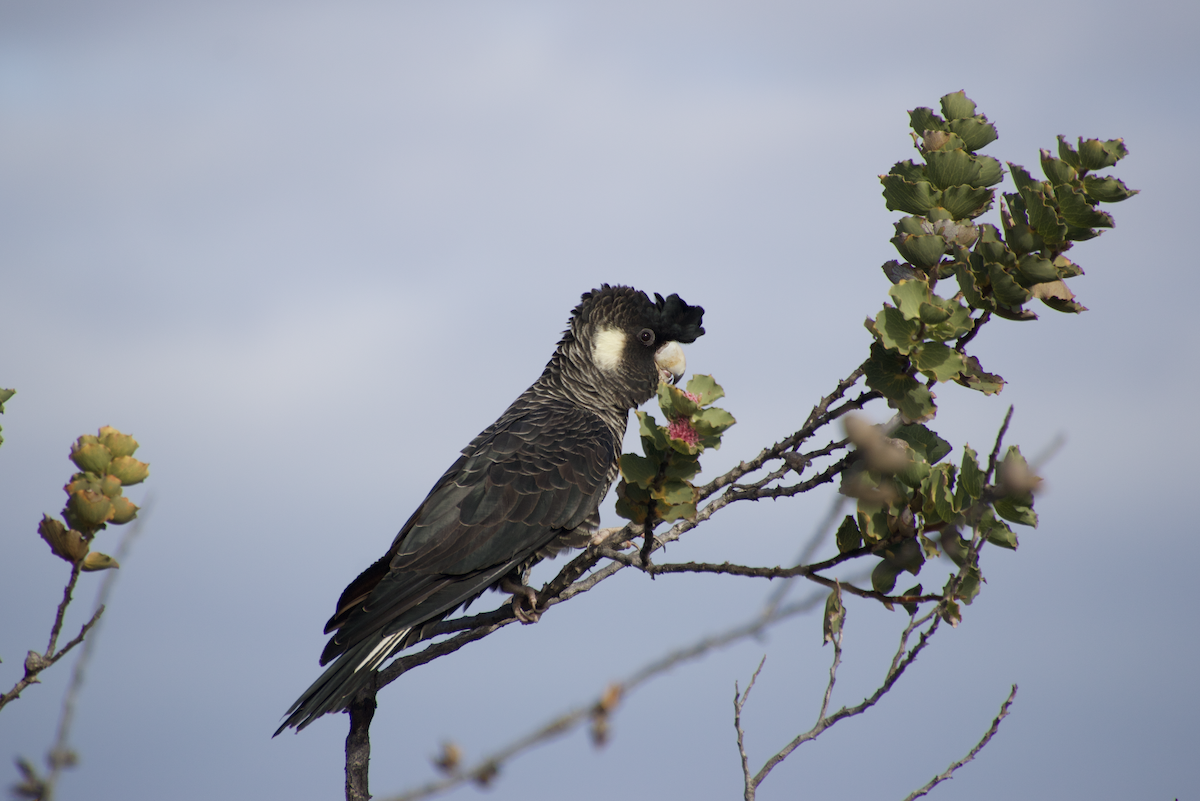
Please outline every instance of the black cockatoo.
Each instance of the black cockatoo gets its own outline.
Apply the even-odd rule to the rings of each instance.
[[[685,362],[679,343],[691,343],[704,333],[701,307],[689,305],[676,295],[651,301],[644,293],[628,287],[606,285],[584,294],[542,375],[491,425],[478,435],[443,475],[397,535],[387,553],[346,587],[324,632],[333,634],[321,655],[321,665],[334,662],[293,705],[276,734],[288,727],[302,729],[324,713],[345,709],[376,668],[396,652],[425,638],[430,627],[492,587],[513,593],[513,612],[524,622],[533,622],[539,614],[536,593],[524,584],[531,565],[566,548],[584,546],[599,527],[598,507],[618,473],[618,460],[630,410],[651,399],[660,380],[682,377]]]

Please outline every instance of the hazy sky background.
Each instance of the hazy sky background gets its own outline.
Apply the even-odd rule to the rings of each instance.
[[[1057,134],[1125,138],[1132,154],[1115,172],[1142,195],[1110,208],[1118,227],[1071,253],[1088,273],[1071,284],[1090,312],[987,326],[971,349],[1012,383],[997,399],[943,385],[936,428],[951,441],[986,451],[1009,403],[1017,405],[1010,438],[1032,457],[1063,435],[1067,445],[1046,467],[1038,531],[1022,530],[1019,552],[985,551],[986,587],[957,630],[943,632],[881,706],[798,751],[766,781],[759,798],[904,798],[977,742],[1014,681],[1021,692],[998,737],[933,798],[1190,798],[1200,793],[1195,602],[1197,433],[1193,150],[1200,9],[1189,3],[1037,2],[927,6],[893,3],[271,3],[16,2],[0,5],[0,385],[19,389],[0,421],[0,653],[3,690],[19,679],[24,651],[42,648],[68,571],[36,535],[36,520],[63,507],[70,441],[109,423],[141,440],[154,507],[105,615],[72,738],[83,762],[63,779],[59,799],[340,798],[344,716],[271,740],[282,713],[317,674],[322,626],[343,586],[378,556],[445,466],[540,373],[581,291],[618,281],[704,305],[708,335],[686,349],[691,370],[716,375],[739,422],[705,464],[708,478],[796,428],[818,398],[862,360],[888,284],[877,266],[896,255],[877,176],[913,154],[905,111],[963,88],[1001,132],[985,153],[1031,167]],[[430,779],[430,758],[447,738],[477,759],[665,652],[753,615],[771,586],[731,577],[647,576],[628,571],[528,627],[512,627],[385,689],[373,728],[372,790],[381,798]],[[770,654],[744,720],[754,765],[813,723],[831,656],[811,615],[661,678],[629,698],[613,720],[612,744],[596,752],[582,731],[507,766],[490,796],[736,798],[742,791],[730,708],[734,685]],[[658,558],[774,564],[791,560],[834,496],[822,491],[796,501],[732,507]],[[835,706],[856,703],[880,681],[905,617],[852,600]],[[51,743],[69,662],[0,713],[0,784],[15,782],[14,756],[40,759]],[[82,623],[100,577],[83,577],[67,635]],[[945,566],[932,564],[920,580],[941,587]],[[98,549],[115,548],[117,529],[101,535]]]

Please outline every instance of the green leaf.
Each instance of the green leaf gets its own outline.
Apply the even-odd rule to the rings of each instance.
[[[1047,244],[1061,243],[1065,241],[1068,233],[1067,227],[1059,215],[1056,205],[1042,193],[1032,193],[1028,195],[1023,195],[1029,215],[1030,225]]]
[[[1081,163],[1079,159],[1079,155],[1075,148],[1067,142],[1064,136],[1058,134],[1058,149],[1059,157],[1065,162],[1076,169],[1081,169]]]
[[[823,619],[823,642],[837,642],[840,638],[845,617],[845,608],[842,601],[840,586],[835,584],[826,601]]]
[[[958,135],[963,141],[966,148],[971,151],[978,151],[999,137],[993,124],[989,123],[983,115],[978,115],[973,117],[954,119],[948,124],[949,130]]]
[[[683,390],[666,382],[660,382],[658,386],[658,399],[659,405],[669,420],[676,420],[682,418],[689,418],[700,410],[700,405],[688,397]]]
[[[900,568],[884,558],[876,566],[872,572],[871,578],[873,587],[875,591],[886,595],[894,589]]]
[[[836,533],[835,537],[839,553],[845,553],[861,547],[863,540],[862,535],[857,524],[852,516],[846,515]]]
[[[963,185],[950,187],[941,193],[941,201],[939,205],[943,208],[955,219],[974,218],[984,213],[990,209],[994,191],[984,188],[975,188]]]
[[[1047,149],[1041,149],[1040,154],[1042,168],[1049,182],[1056,187],[1065,184],[1070,184],[1077,179],[1076,169],[1070,164],[1062,160],[1053,157]]]
[[[905,354],[921,342],[920,332],[921,324],[916,320],[907,320],[900,310],[886,306],[877,317],[875,321],[875,328],[885,346],[900,353]]]
[[[690,480],[700,471],[701,467],[696,457],[675,453],[667,464],[664,473],[665,478],[672,479]]]
[[[1026,287],[1039,283],[1058,280],[1058,271],[1051,261],[1041,257],[1038,253],[1029,253],[1019,259],[1018,266],[1020,283]]]
[[[942,464],[934,467],[922,488],[925,501],[923,505],[923,511],[927,518],[938,520],[945,522],[951,522],[959,510],[956,505],[952,489],[954,478],[954,469],[952,465]]]
[[[672,506],[690,503],[694,504],[696,491],[689,483],[679,479],[672,479],[663,482],[662,488],[651,488],[651,497],[668,505]]]
[[[1069,225],[1087,229],[1096,228],[1112,228],[1114,223],[1111,215],[1093,207],[1082,192],[1069,186],[1063,186],[1056,189],[1056,196],[1061,213],[1061,218]]]
[[[968,265],[960,262],[956,267],[955,274],[964,298],[971,307],[977,309],[991,310],[993,306],[990,300],[984,295],[975,275]]]
[[[975,184],[980,174],[980,168],[973,157],[963,150],[950,150],[928,152],[924,154],[927,165],[926,170],[929,182],[936,188],[944,190],[951,187]]]
[[[726,410],[716,407],[711,407],[702,410],[698,413],[692,416],[691,420],[696,431],[703,438],[718,435],[736,423],[735,418]]]
[[[927,130],[944,131],[948,129],[945,121],[937,115],[931,109],[923,107],[919,107],[909,112],[910,124],[914,131],[921,137]]]
[[[661,518],[668,523],[681,518],[690,520],[694,520],[696,516],[696,507],[694,503],[685,503],[683,504],[674,505],[667,508],[658,510]]]
[[[923,153],[954,150],[961,150],[964,146],[962,139],[955,134],[944,131],[926,131],[920,139],[919,147]]]
[[[639,420],[639,434],[648,453],[651,447],[660,452],[668,451],[670,447],[666,431],[658,425],[654,415],[637,410],[636,414]]]
[[[882,555],[900,569],[908,571],[914,575],[918,574],[924,562],[924,554],[922,549],[915,538],[907,538],[897,543],[889,545],[881,551]]]
[[[953,305],[953,311],[942,321],[935,324],[927,325],[925,335],[929,340],[945,341],[956,339],[970,331],[974,326],[974,322],[970,316],[971,309],[957,301],[948,301],[945,303]]]
[[[1037,516],[1031,507],[1033,501],[1029,500],[1027,505],[1026,499],[1019,497],[998,498],[993,505],[998,516],[1015,523],[1033,527],[1037,527]]]
[[[911,424],[898,427],[892,436],[906,442],[918,456],[931,464],[938,462],[952,451],[952,446],[927,427],[919,424]]]
[[[873,343],[870,350],[870,356],[864,364],[865,383],[872,389],[878,391],[890,400],[899,400],[920,383],[911,374],[911,369],[907,359],[893,350],[888,349],[879,343]]]
[[[10,389],[0,389],[0,413],[4,413],[4,404],[16,394],[16,390]]]
[[[955,597],[960,600],[969,605],[979,593],[982,581],[982,577],[977,565],[970,565],[964,571]]]
[[[955,628],[961,622],[962,618],[961,612],[958,604],[952,600],[946,600],[943,604],[940,615],[944,621]]]
[[[984,537],[989,543],[1012,550],[1016,550],[1018,546],[1018,537],[1007,524],[997,518],[992,509],[988,508],[984,512],[978,524],[979,529]]]
[[[945,344],[934,342],[928,342],[913,350],[911,356],[912,362],[917,369],[928,376],[934,377],[937,381],[942,382],[954,379],[965,367],[962,355]]]
[[[1003,389],[1005,382],[1001,376],[985,372],[981,367],[977,358],[973,356],[966,356],[964,372],[957,379],[958,383],[964,386],[981,392],[987,395],[997,394]]]
[[[941,236],[931,235],[919,235],[899,234],[890,240],[901,255],[907,261],[918,267],[929,268],[938,264],[945,252],[946,242]]]
[[[965,563],[968,553],[969,544],[961,536],[957,527],[949,526],[942,530],[940,538],[942,549],[955,564],[960,567]]]
[[[1128,154],[1122,139],[1109,140],[1105,142],[1095,139],[1086,140],[1079,138],[1078,153],[1079,168],[1090,171],[1107,168],[1114,165]]]
[[[860,500],[858,504],[857,517],[858,526],[865,544],[877,544],[890,536],[891,532],[887,524],[887,513],[881,504]]]
[[[1066,313],[1080,313],[1088,309],[1074,300],[1074,295],[1062,280],[1036,284],[1030,288],[1032,297],[1042,300],[1045,304],[1058,311]]]
[[[725,396],[723,388],[717,383],[711,375],[697,375],[692,376],[686,385],[688,392],[698,397],[701,406],[706,406]]]
[[[1054,259],[1053,263],[1060,279],[1072,278],[1084,274],[1084,270],[1065,256],[1060,255]]]
[[[976,104],[968,98],[962,90],[944,95],[940,100],[942,113],[948,120],[952,120],[975,117]]]
[[[979,176],[975,185],[977,187],[985,187],[992,186],[1001,182],[1003,178],[1003,169],[1000,163],[997,159],[986,156],[978,156],[977,159],[980,169]]]
[[[888,209],[894,211],[900,211],[910,214],[924,215],[931,209],[938,205],[941,196],[928,181],[912,182],[894,173],[879,177],[884,187],[883,195]]]
[[[911,320],[919,319],[921,304],[928,301],[931,296],[928,284],[923,281],[902,281],[889,289],[889,296],[896,301],[897,306],[904,318]]]
[[[623,478],[629,482],[647,489],[651,486],[658,474],[658,464],[643,456],[627,453],[620,456],[620,471]]]
[[[960,471],[956,488],[956,504],[961,509],[965,509],[980,499],[983,495],[985,483],[985,473],[979,466],[976,453],[969,445],[964,447]]]
[[[1022,287],[998,264],[990,263],[988,267],[988,275],[996,300],[1009,307],[1020,308],[1030,297],[1029,291]]]
[[[1110,203],[1119,202],[1138,194],[1139,190],[1129,190],[1123,182],[1110,176],[1089,176],[1084,176],[1083,183],[1085,192],[1093,201]]]
[[[910,159],[900,162],[895,163],[888,174],[898,175],[908,181],[915,183],[928,180],[926,178],[925,167],[923,163],[917,163]]]
[[[916,387],[908,392],[901,398],[893,402],[895,407],[901,414],[902,419],[907,423],[919,423],[932,419],[936,414],[936,406],[932,392],[925,386],[918,383]]]

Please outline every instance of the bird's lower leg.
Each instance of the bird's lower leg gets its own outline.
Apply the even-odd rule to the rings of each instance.
[[[503,591],[511,593],[513,597],[511,603],[515,617],[523,624],[531,624],[538,621],[543,610],[540,604],[540,600],[536,590],[513,579],[506,577],[500,582],[500,587]]]

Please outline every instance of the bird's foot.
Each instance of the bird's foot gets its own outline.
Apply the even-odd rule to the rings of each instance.
[[[531,624],[538,621],[544,609],[540,604],[540,599],[536,590],[528,586],[508,578],[504,578],[499,585],[503,591],[513,594],[511,602],[515,617],[523,624]]]
[[[589,545],[593,547],[597,547],[603,544],[610,537],[623,529],[623,527],[610,527],[597,530],[590,540]],[[632,541],[627,540],[612,545],[619,551],[624,550],[632,546]]]

